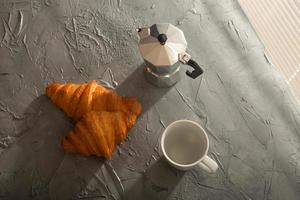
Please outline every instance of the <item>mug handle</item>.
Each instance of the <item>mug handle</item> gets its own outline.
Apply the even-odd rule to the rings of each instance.
[[[217,169],[218,169],[218,165],[214,160],[209,157],[210,156],[205,155],[203,159],[198,163],[198,166],[209,173],[216,173]]]

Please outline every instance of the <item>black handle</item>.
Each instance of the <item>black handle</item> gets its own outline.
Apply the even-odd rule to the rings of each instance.
[[[186,74],[190,77],[194,79],[201,75],[203,72],[202,68],[193,60],[191,59],[185,64],[187,64],[192,67],[193,67],[194,70],[192,72],[190,71],[186,71]]]

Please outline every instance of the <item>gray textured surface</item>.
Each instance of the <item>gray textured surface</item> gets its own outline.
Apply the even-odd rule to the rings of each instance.
[[[300,128],[299,107],[276,69],[265,56],[263,48],[244,15],[235,1],[227,0],[176,1],[100,0],[71,1],[59,0],[0,0],[0,199],[120,199],[194,199],[283,199],[294,200],[299,199],[300,191]],[[115,79],[119,84],[118,91],[124,95],[135,95],[140,98],[144,110],[135,127],[130,131],[128,139],[116,150],[110,163],[94,157],[89,158],[64,153],[59,141],[73,126],[70,119],[52,104],[44,94],[45,85],[54,81],[63,82],[70,81],[81,82],[93,79],[104,79],[110,82],[108,67],[112,70]],[[142,60],[138,51],[138,37],[134,30],[138,26],[150,25],[156,22],[169,22],[175,24],[184,31],[188,42],[189,53],[205,68],[203,77],[195,80],[184,77],[175,87],[168,89],[157,89],[146,83],[141,72]],[[173,169],[160,158],[159,145],[158,140],[165,126],[177,119],[191,119],[203,125],[209,134],[210,142],[209,154],[220,164],[218,173],[210,176],[199,169],[195,169],[184,173]]]

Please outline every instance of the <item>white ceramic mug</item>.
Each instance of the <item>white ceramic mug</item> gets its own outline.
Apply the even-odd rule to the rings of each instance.
[[[208,137],[204,129],[198,124],[192,121],[188,120],[179,120],[170,124],[165,130],[162,135],[161,140],[161,149],[167,161],[173,166],[178,169],[183,170],[187,170],[197,166],[210,173],[215,173],[218,168],[217,163],[209,157],[207,155],[209,147],[209,142]]]

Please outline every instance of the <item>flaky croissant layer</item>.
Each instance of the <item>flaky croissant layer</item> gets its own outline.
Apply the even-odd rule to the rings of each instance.
[[[47,86],[46,92],[51,101],[60,108],[70,117],[76,122],[75,128],[62,140],[62,144],[65,151],[75,153],[79,153],[88,156],[90,155],[103,156],[107,159],[111,158],[113,151],[117,145],[124,141],[130,128],[136,123],[137,116],[141,113],[141,105],[135,97],[126,97],[120,96],[114,91],[97,84],[95,80],[88,83],[80,84],[67,83],[65,84],[54,83]]]
[[[62,143],[64,148],[67,152],[80,153],[87,156],[92,155],[103,156],[107,159],[110,159],[114,150],[118,144],[125,140],[129,129],[135,124],[136,120],[136,115],[127,115],[123,112],[91,111],[83,116],[81,120],[76,123],[74,130],[69,133],[63,140]]]
[[[95,80],[94,80],[86,84],[78,84],[68,83],[64,84],[54,83],[47,86],[46,90],[47,96],[51,99],[53,103],[59,107],[70,117],[75,121],[77,121],[87,112],[92,110],[101,111],[121,111],[130,114],[139,115],[141,112],[141,105],[135,97],[127,97],[119,96],[114,90],[107,89],[102,86],[97,84]]]

